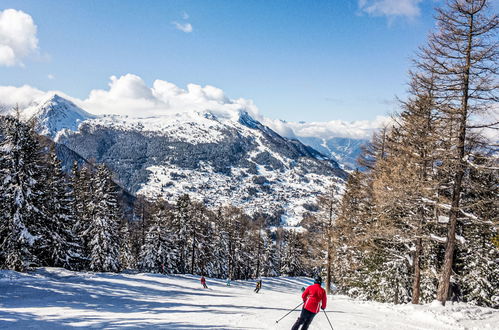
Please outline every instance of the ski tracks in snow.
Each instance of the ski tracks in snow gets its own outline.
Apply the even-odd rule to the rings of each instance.
[[[259,294],[253,293],[255,281],[233,281],[228,288],[225,280],[207,279],[208,289],[202,289],[198,276],[186,275],[167,276],[159,274],[129,273],[116,274],[108,273],[74,272],[56,268],[42,268],[33,273],[25,274],[2,270],[0,274],[0,329],[66,329],[74,327],[80,328],[118,329],[122,328],[145,329],[262,329],[279,330],[290,329],[300,314],[301,306],[276,324],[277,320],[301,303],[301,288],[312,283],[308,278],[263,278],[263,285]],[[404,330],[493,329],[499,322],[499,311],[462,304],[449,304],[445,307],[434,305],[397,305],[356,301],[344,296],[328,296],[327,315],[336,330],[378,329],[389,330]],[[311,329],[322,330],[331,329],[322,310],[312,322]]]

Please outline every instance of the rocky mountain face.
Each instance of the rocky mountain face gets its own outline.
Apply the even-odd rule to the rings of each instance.
[[[280,215],[285,224],[294,225],[300,221],[304,213],[315,210],[316,197],[332,184],[341,185],[347,175],[336,162],[314,149],[298,141],[284,138],[251,117],[247,112],[241,111],[230,116],[217,116],[209,111],[171,113],[158,117],[136,118],[115,115],[93,116],[61,97],[55,96],[28,109],[23,113],[27,117],[37,116],[40,131],[87,160],[106,164],[115,172],[117,181],[132,193],[154,198],[165,198],[173,202],[177,196],[187,193],[211,206],[234,205],[241,207],[250,213],[261,212]]]

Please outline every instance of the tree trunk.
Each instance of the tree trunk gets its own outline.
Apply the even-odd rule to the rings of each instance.
[[[329,209],[329,221],[327,229],[327,271],[326,286],[326,290],[327,294],[331,294],[331,290],[332,264],[331,252],[332,246],[331,238],[332,232],[333,213],[334,201],[334,197],[332,194]]]
[[[463,80],[462,98],[460,116],[459,130],[457,150],[458,150],[458,160],[453,189],[451,209],[449,213],[449,224],[446,249],[444,263],[438,286],[437,294],[437,298],[444,306],[448,296],[449,286],[452,273],[453,260],[455,247],[455,236],[461,196],[462,186],[466,165],[464,160],[465,152],[466,130],[466,125],[468,113],[469,89],[469,80],[471,64],[471,52],[473,32],[474,28],[473,21],[474,16],[470,14],[468,29],[468,42],[466,52],[466,65]]]
[[[332,269],[331,246],[331,239],[329,235],[328,239],[327,252],[327,271],[326,286],[326,290],[327,294],[331,294],[331,283],[332,273]]]
[[[414,264],[413,283],[412,287],[413,291],[412,298],[412,304],[419,304],[420,294],[420,284],[421,274],[420,259],[422,248],[422,242],[421,233],[419,233],[415,243],[416,247],[416,249],[414,253]]]

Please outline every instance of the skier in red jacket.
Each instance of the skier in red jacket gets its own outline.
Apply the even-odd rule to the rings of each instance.
[[[203,288],[208,288],[206,284],[206,280],[204,276],[202,276],[200,280],[201,284],[202,284]]]
[[[315,316],[320,310],[320,308],[324,310],[326,308],[327,296],[325,290],[321,286],[322,282],[322,278],[319,276],[314,279],[314,284],[307,287],[303,293],[302,297],[304,304],[301,314],[293,326],[291,330],[298,330],[301,324],[302,325],[301,329],[304,330],[308,329],[309,326]]]

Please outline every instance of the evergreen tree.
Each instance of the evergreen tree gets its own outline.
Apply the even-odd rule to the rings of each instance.
[[[152,272],[169,273],[178,273],[178,252],[176,249],[174,238],[176,233],[170,231],[168,227],[168,220],[169,216],[165,207],[164,203],[160,203],[150,222],[147,232],[144,246],[142,248],[139,267],[144,270]]]
[[[95,190],[90,207],[92,211],[92,217],[90,225],[84,234],[89,236],[90,264],[90,269],[94,271],[115,272],[119,271],[121,267],[119,260],[119,224],[120,220],[119,213],[119,208],[116,194],[110,171],[103,165],[99,165],[95,174],[94,183]]]
[[[3,119],[3,139],[0,145],[0,182],[0,194],[1,198],[0,207],[0,245],[2,265],[0,267],[19,271],[23,271],[33,266],[39,265],[40,261],[36,253],[36,244],[44,244],[40,242],[43,226],[47,219],[47,215],[43,213],[43,202],[44,194],[42,181],[44,177],[44,172],[42,160],[42,150],[35,134],[32,129],[15,118],[6,115]]]
[[[61,163],[57,157],[54,149],[52,146],[47,162],[47,183],[46,187],[47,191],[44,208],[48,217],[43,230],[43,243],[38,247],[40,256],[44,264],[50,266],[63,267],[69,269],[79,269],[82,263],[81,256],[82,252],[81,243],[73,231],[76,221],[76,208],[74,196],[74,191],[71,187],[68,179],[62,170]]]
[[[127,220],[123,220],[120,226],[119,232],[120,242],[120,264],[123,269],[134,269],[136,266],[135,260],[132,249],[132,242],[130,232],[129,225]]]

